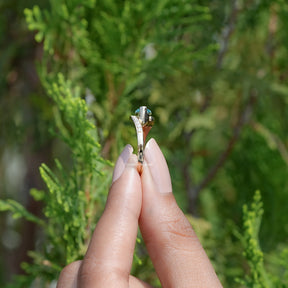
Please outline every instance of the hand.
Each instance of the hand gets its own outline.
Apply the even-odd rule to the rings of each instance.
[[[83,261],[74,262],[65,267],[61,273],[57,288],[104,288],[108,287],[127,288],[145,288],[151,286],[130,275],[133,258],[133,253],[137,235],[137,230],[139,226],[150,257],[163,287],[173,287],[177,288],[192,287],[222,287],[207,256],[190,224],[178,206],[172,193],[172,187],[168,168],[164,157],[155,140],[151,139],[147,144],[145,150],[145,160],[141,177],[137,171],[137,156],[132,154],[133,150],[131,146],[127,145],[118,159],[113,173],[113,183],[110,189],[104,213],[98,223]]]

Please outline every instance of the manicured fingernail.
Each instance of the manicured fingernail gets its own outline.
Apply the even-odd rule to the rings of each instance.
[[[128,146],[127,144],[117,160],[115,165],[112,179],[112,183],[116,181],[122,174],[129,159],[132,154],[133,150],[132,146],[128,144]]]
[[[157,190],[161,193],[168,193],[172,192],[172,187],[170,175],[168,167],[165,159],[158,145],[154,139],[150,139],[146,145],[144,153],[145,161],[147,163],[153,179],[157,187]]]

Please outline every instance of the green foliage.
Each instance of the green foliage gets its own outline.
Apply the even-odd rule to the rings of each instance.
[[[11,211],[13,215],[13,218],[17,219],[21,217],[25,218],[26,220],[34,222],[39,225],[44,225],[44,222],[40,219],[27,211],[24,206],[19,203],[18,202],[11,199],[7,199],[9,200],[0,200],[0,211]]]
[[[80,7],[78,1],[70,1],[67,4],[63,2],[53,0],[55,1],[51,1],[51,11],[45,10],[42,12],[39,6],[34,6],[31,10],[26,8],[24,11],[28,25],[30,30],[36,30],[35,40],[40,43],[44,38],[44,49],[51,55],[55,52],[54,45],[59,39],[60,35],[69,31],[70,36],[73,36],[71,40],[73,44],[78,44],[77,48],[81,49],[87,47],[86,34],[87,23],[84,19],[79,22],[79,18],[83,17],[84,13],[84,7],[93,7],[96,0],[81,1],[81,6]],[[54,27],[46,24],[54,22]],[[59,47],[65,44],[60,41]],[[58,29],[53,30],[56,26]]]
[[[54,162],[41,165],[40,172],[48,191],[32,189],[30,194],[43,205],[44,219],[39,219],[14,200],[0,201],[1,210],[10,210],[17,217],[23,217],[41,225],[41,243],[31,255],[35,264],[22,266],[29,274],[18,278],[18,287],[43,286],[54,279],[64,265],[83,256],[92,231],[103,208],[111,173],[111,166],[126,142],[135,145],[134,127],[128,122],[132,110],[139,105],[148,105],[156,118],[156,123],[149,135],[156,137],[167,159],[173,183],[174,194],[183,210],[195,216],[190,219],[225,287],[287,287],[287,241],[288,231],[286,217],[288,180],[287,175],[287,120],[287,71],[288,7],[285,1],[226,1],[151,0],[134,2],[128,1],[58,0],[28,1],[22,4],[13,0],[0,3],[1,44],[0,65],[1,69],[0,82],[1,100],[1,125],[0,152],[7,155],[8,160],[0,162],[0,172],[8,170],[10,144],[36,150],[47,144],[52,151],[48,158],[56,158]],[[133,273],[159,287],[159,282],[142,243],[137,243]],[[28,80],[18,75],[30,75],[24,68],[27,59],[30,68],[35,58],[39,59],[37,66],[42,88],[24,93]],[[265,212],[262,216],[262,202],[257,194],[251,207],[242,209],[254,190],[261,190]],[[0,187],[10,199],[14,197],[4,180]],[[33,43],[26,30],[23,16],[37,43]],[[239,231],[243,212],[244,214],[244,231]],[[26,137],[33,140],[28,144],[24,141]],[[245,260],[241,255],[244,246]],[[234,278],[243,280],[236,284]]]
[[[89,6],[84,3],[80,5],[76,1],[68,4],[64,1],[50,1],[51,10],[41,11],[37,5],[32,9],[25,9],[26,20],[30,29],[37,31],[36,40],[43,39],[44,48],[47,52],[41,69],[45,75],[47,62],[53,66],[54,71],[62,71],[69,79],[79,81],[80,85],[89,89],[96,98],[91,107],[96,119],[100,142],[106,155],[112,154],[113,158],[119,154],[119,149],[123,143],[131,139],[132,129],[127,131],[125,125],[117,119],[129,119],[130,112],[135,107],[130,104],[146,103],[151,89],[154,84],[168,76],[191,70],[189,63],[195,59],[199,60],[210,52],[213,46],[210,42],[201,44],[195,38],[199,29],[199,23],[205,23],[211,18],[208,7],[199,5],[196,1],[185,1],[180,5],[173,1],[160,0],[162,1],[149,1],[134,3],[127,1],[91,2]]]
[[[247,205],[243,205],[243,227],[244,229],[243,233],[240,237],[244,250],[243,254],[246,259],[249,266],[249,272],[244,279],[237,279],[237,281],[246,287],[258,288],[287,287],[288,283],[287,272],[287,244],[279,250],[272,253],[272,255],[266,254],[265,256],[260,246],[259,237],[261,222],[264,211],[260,192],[256,191],[253,201],[249,209]]]
[[[99,211],[94,210],[100,203],[103,208],[103,196],[106,192],[107,186],[107,182],[104,171],[109,162],[103,160],[100,155],[100,147],[95,138],[95,127],[87,118],[87,109],[85,101],[80,98],[79,88],[72,89],[71,83],[65,81],[63,75],[59,74],[58,81],[51,84],[46,87],[48,93],[55,102],[55,120],[57,131],[55,132],[60,139],[67,144],[71,151],[72,163],[70,174],[66,172],[59,160],[55,160],[56,166],[60,175],[58,177],[47,165],[42,164],[40,168],[40,173],[50,192],[44,212],[45,216],[50,220],[49,235],[55,249],[66,247],[65,255],[63,259],[60,263],[69,263],[82,257],[86,250],[87,241],[89,241],[93,227],[92,223],[94,222]],[[54,253],[61,255],[61,250]]]
[[[91,229],[93,229],[92,220],[95,219],[95,208],[100,201],[103,207],[103,203],[101,197],[107,187],[107,182],[103,176],[104,167],[108,164],[99,156],[100,148],[95,138],[95,128],[93,124],[87,120],[87,112],[86,103],[79,97],[79,93],[72,92],[70,83],[65,82],[63,76],[59,75],[58,83],[53,83],[47,90],[55,102],[57,106],[55,121],[58,129],[57,134],[71,149],[73,165],[69,177],[65,172],[60,162],[56,159],[56,165],[62,178],[62,184],[59,179],[47,166],[43,164],[40,169],[41,176],[46,183],[54,201],[47,201],[47,206],[45,210],[45,216],[53,222],[57,230],[63,231],[56,240],[55,246],[63,241],[66,243],[58,246],[67,248],[65,262],[69,263],[81,257],[85,251],[88,239],[91,235]],[[51,238],[55,237],[57,231],[51,231]],[[61,221],[58,216],[62,214]]]
[[[265,288],[271,287],[264,266],[263,252],[261,250],[258,237],[262,216],[264,211],[262,205],[260,192],[258,191],[254,195],[254,200],[251,206],[251,209],[249,210],[247,205],[243,206],[243,211],[244,233],[243,238],[245,250],[244,255],[249,265],[250,269],[250,276],[246,280],[242,282],[246,287]]]
[[[109,162],[102,159],[100,155],[100,146],[96,139],[95,127],[87,118],[87,109],[85,101],[81,99],[79,89],[72,86],[70,82],[65,80],[63,75],[59,74],[57,82],[46,85],[47,92],[53,100],[55,121],[55,127],[54,132],[57,137],[67,144],[71,152],[71,158],[70,169],[65,169],[59,160],[55,159],[55,164],[58,171],[54,172],[45,164],[41,164],[40,171],[41,176],[48,188],[48,194],[44,193],[35,189],[31,190],[31,195],[38,201],[44,201],[44,212],[45,220],[39,219],[30,213],[21,205],[13,200],[0,201],[0,210],[9,210],[13,212],[14,217],[23,217],[44,227],[45,235],[44,247],[37,252],[30,252],[29,256],[33,259],[33,264],[23,264],[22,268],[34,279],[45,279],[51,282],[65,265],[83,257],[85,253],[97,218],[102,211],[108,186],[109,176],[105,171],[110,166]],[[23,278],[17,278],[16,287],[21,287]]]

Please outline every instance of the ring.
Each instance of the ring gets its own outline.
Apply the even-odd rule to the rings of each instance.
[[[136,130],[138,147],[138,162],[142,164],[143,164],[144,158],[144,146],[147,135],[149,132],[154,123],[154,118],[153,118],[151,110],[149,109],[145,106],[140,106],[135,112],[136,115],[131,115],[131,119],[133,120]]]

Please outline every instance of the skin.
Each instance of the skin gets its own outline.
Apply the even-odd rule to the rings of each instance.
[[[137,157],[132,152],[132,147],[128,144],[119,157],[115,166],[112,185],[109,192],[105,210],[95,229],[86,254],[83,260],[71,263],[62,270],[58,283],[56,288],[96,288],[100,287],[135,288],[146,288],[152,286],[130,275],[138,226],[141,232],[149,254],[163,288],[173,287],[177,288],[192,287],[222,287],[208,258],[189,222],[178,206],[172,193],[172,186],[168,168],[164,157],[155,140],[151,139],[147,144],[145,150],[145,160],[141,175],[137,172]]]

